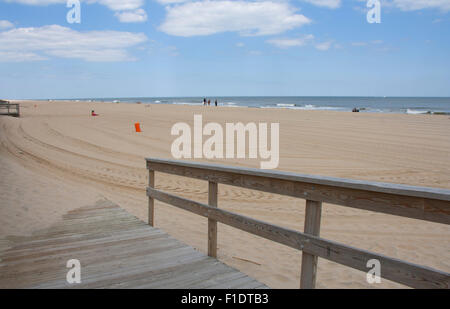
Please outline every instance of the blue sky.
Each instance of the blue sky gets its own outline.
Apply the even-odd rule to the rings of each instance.
[[[216,0],[202,1],[180,0],[81,0],[81,24],[68,24],[66,0],[0,0],[0,98],[43,98],[200,96],[450,96],[450,0],[386,0],[381,2],[381,24],[369,24],[366,18],[366,0],[288,0],[228,1]]]

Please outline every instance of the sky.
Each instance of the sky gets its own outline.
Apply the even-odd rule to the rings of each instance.
[[[74,8],[67,0],[0,0],[0,98],[13,99],[28,99],[205,96],[450,96],[450,0],[381,0],[381,23],[369,23],[367,19],[368,6],[366,0],[161,0],[80,0],[80,23],[70,23],[66,15]]]

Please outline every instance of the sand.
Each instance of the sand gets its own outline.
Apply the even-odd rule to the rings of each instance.
[[[413,115],[352,113],[328,111],[301,111],[297,110],[130,104],[79,102],[40,102],[26,101],[21,103],[22,118],[0,117],[0,239],[10,235],[25,235],[58,221],[68,210],[92,204],[101,199],[109,199],[143,220],[147,219],[147,199],[145,193],[147,178],[144,157],[171,158],[170,148],[174,137],[170,135],[170,129],[177,122],[193,123],[193,115],[202,113],[204,122],[280,122],[280,170],[310,174],[444,188],[450,189],[450,117],[442,115]],[[324,204],[321,237],[450,272],[450,226]],[[223,225],[219,224],[218,256],[221,261],[240,270],[273,288],[297,288],[299,284],[301,252]],[[305,201],[301,200],[221,185],[219,189],[219,207],[272,223],[303,231]],[[207,220],[156,201],[156,226],[182,241],[206,253]],[[395,288],[403,286],[383,279],[381,284],[371,285],[367,283],[365,273],[319,259],[317,288]],[[207,182],[156,173],[157,188],[203,202],[207,202]],[[237,166],[259,167],[259,160],[198,160]],[[143,132],[138,134],[134,132],[134,122],[141,122]],[[90,117],[90,110],[95,110],[99,117]]]

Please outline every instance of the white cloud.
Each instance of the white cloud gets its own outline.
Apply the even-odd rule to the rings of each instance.
[[[165,20],[159,29],[164,32],[171,35],[188,37],[192,36],[209,35],[224,32],[238,32],[241,36],[260,35],[271,35],[280,33],[310,23],[310,19],[301,14],[297,14],[297,9],[284,2],[262,1],[257,2],[235,1],[204,1],[202,2],[191,2],[173,6],[166,7],[167,15]]]
[[[357,42],[352,42],[351,45],[354,46],[359,47],[363,47],[371,45],[380,45],[384,43],[384,41],[380,40],[371,40],[373,41],[363,42],[365,41]]]
[[[297,46],[303,46],[309,43],[313,40],[314,40],[314,36],[310,34],[302,37],[296,38],[279,38],[267,40],[266,42],[275,46],[279,48],[287,48]]]
[[[179,3],[190,2],[190,0],[155,0],[159,3],[164,5],[171,4]]]
[[[106,6],[110,9],[115,11],[126,10],[134,10],[139,8],[143,6],[145,1],[143,0],[81,0],[81,2],[85,2],[90,4],[93,3],[98,3]],[[40,5],[42,6],[54,4],[66,4],[68,0],[4,0],[7,2],[14,3],[18,3],[28,5]]]
[[[277,38],[268,40],[265,42],[271,44],[279,48],[284,49],[292,47],[301,46],[307,46],[312,45],[318,50],[322,51],[326,51],[330,49],[333,45],[334,41],[332,40],[321,42],[316,42],[314,35],[310,34],[301,37],[293,38]],[[337,43],[333,46],[336,48],[341,48]]]
[[[315,48],[318,50],[322,51],[326,51],[330,49],[332,45],[333,41],[328,41],[320,43],[319,43],[315,45]]]
[[[174,56],[179,56],[180,54],[177,47],[175,46],[167,46],[165,49],[165,53],[166,51],[169,55]]]
[[[136,10],[141,9],[144,4],[145,4],[145,0],[80,0],[83,2],[90,4],[97,3],[105,6],[114,11],[119,12],[115,14],[118,16],[120,21],[125,20],[131,19],[133,17],[129,17],[134,14],[136,19]],[[3,0],[11,3],[18,3],[28,5],[38,5],[42,6],[54,4],[66,4],[68,0]],[[139,14],[142,18],[145,14]],[[121,16],[125,14],[125,18]],[[145,21],[146,19],[146,13],[145,15]],[[129,22],[128,20],[123,22]]]
[[[142,9],[136,9],[138,10],[131,11],[119,12],[114,15],[118,17],[120,22],[125,23],[129,23],[144,22],[147,20],[147,16],[146,12]]]
[[[236,47],[239,47],[240,48],[245,46],[245,44],[241,42],[237,42],[239,43],[236,43]]]
[[[395,47],[389,46],[388,43],[387,43],[382,40],[371,40],[373,41],[368,41],[352,42],[351,45],[360,48],[369,48],[376,51],[383,52],[387,52],[397,50],[397,48]]]
[[[65,3],[68,1],[66,0],[4,0],[5,2],[14,3],[19,3],[29,5],[41,5],[58,4]]]
[[[17,28],[2,32],[0,32],[0,61],[33,61],[46,59],[50,56],[81,59],[87,61],[128,61],[135,59],[127,53],[127,48],[137,45],[146,41],[147,37],[141,33],[136,33],[112,31],[100,31],[80,32],[64,27],[57,25],[50,25],[46,26],[33,28]],[[11,57],[12,53],[16,53],[17,57]]]
[[[7,20],[0,20],[0,30],[12,28],[14,27],[14,24]]]
[[[36,61],[45,60],[48,59],[44,57],[31,52],[10,51],[0,51],[0,62],[15,62]]]
[[[133,10],[137,9],[143,6],[145,1],[143,0],[81,0],[81,2],[85,2],[90,4],[93,3],[98,3],[106,6],[110,9],[114,11]],[[32,5],[39,5],[62,4],[66,4],[68,0],[4,0],[7,2],[19,3],[23,4]]]
[[[86,49],[80,48],[78,49],[60,49],[50,50],[45,53],[50,54],[48,55],[64,58],[74,58],[81,59],[92,62],[109,62],[126,61],[135,60],[127,54],[126,50],[120,49]]]
[[[382,8],[395,8],[399,9],[403,11],[415,11],[427,9],[437,9],[443,11],[441,12],[446,12],[450,11],[450,0],[381,0],[381,4]],[[356,0],[360,2],[362,6],[356,6],[352,9],[365,13],[369,10],[366,6],[367,0]]]
[[[331,9],[335,9],[341,6],[341,0],[301,0],[303,1],[312,4],[316,6],[329,8]]]
[[[439,9],[443,11],[450,11],[450,0],[392,0],[392,4],[398,8],[404,11],[410,11],[426,9]]]
[[[360,47],[362,46],[366,46],[369,44],[366,42],[352,42],[351,44],[352,46],[356,46]]]
[[[101,4],[106,6],[112,10],[117,11],[131,10],[135,10],[142,7],[144,4],[144,0],[88,0],[88,2],[97,2]]]

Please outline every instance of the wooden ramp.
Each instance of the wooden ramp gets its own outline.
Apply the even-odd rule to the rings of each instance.
[[[262,284],[242,273],[218,261],[171,237],[159,229],[153,228],[109,201],[99,201],[96,205],[82,208],[67,213],[61,222],[47,229],[39,231],[28,237],[11,237],[7,239],[9,245],[0,255],[0,288],[184,288],[268,288]],[[81,264],[81,284],[68,284],[65,278],[69,270],[66,265],[70,259],[78,259]]]

